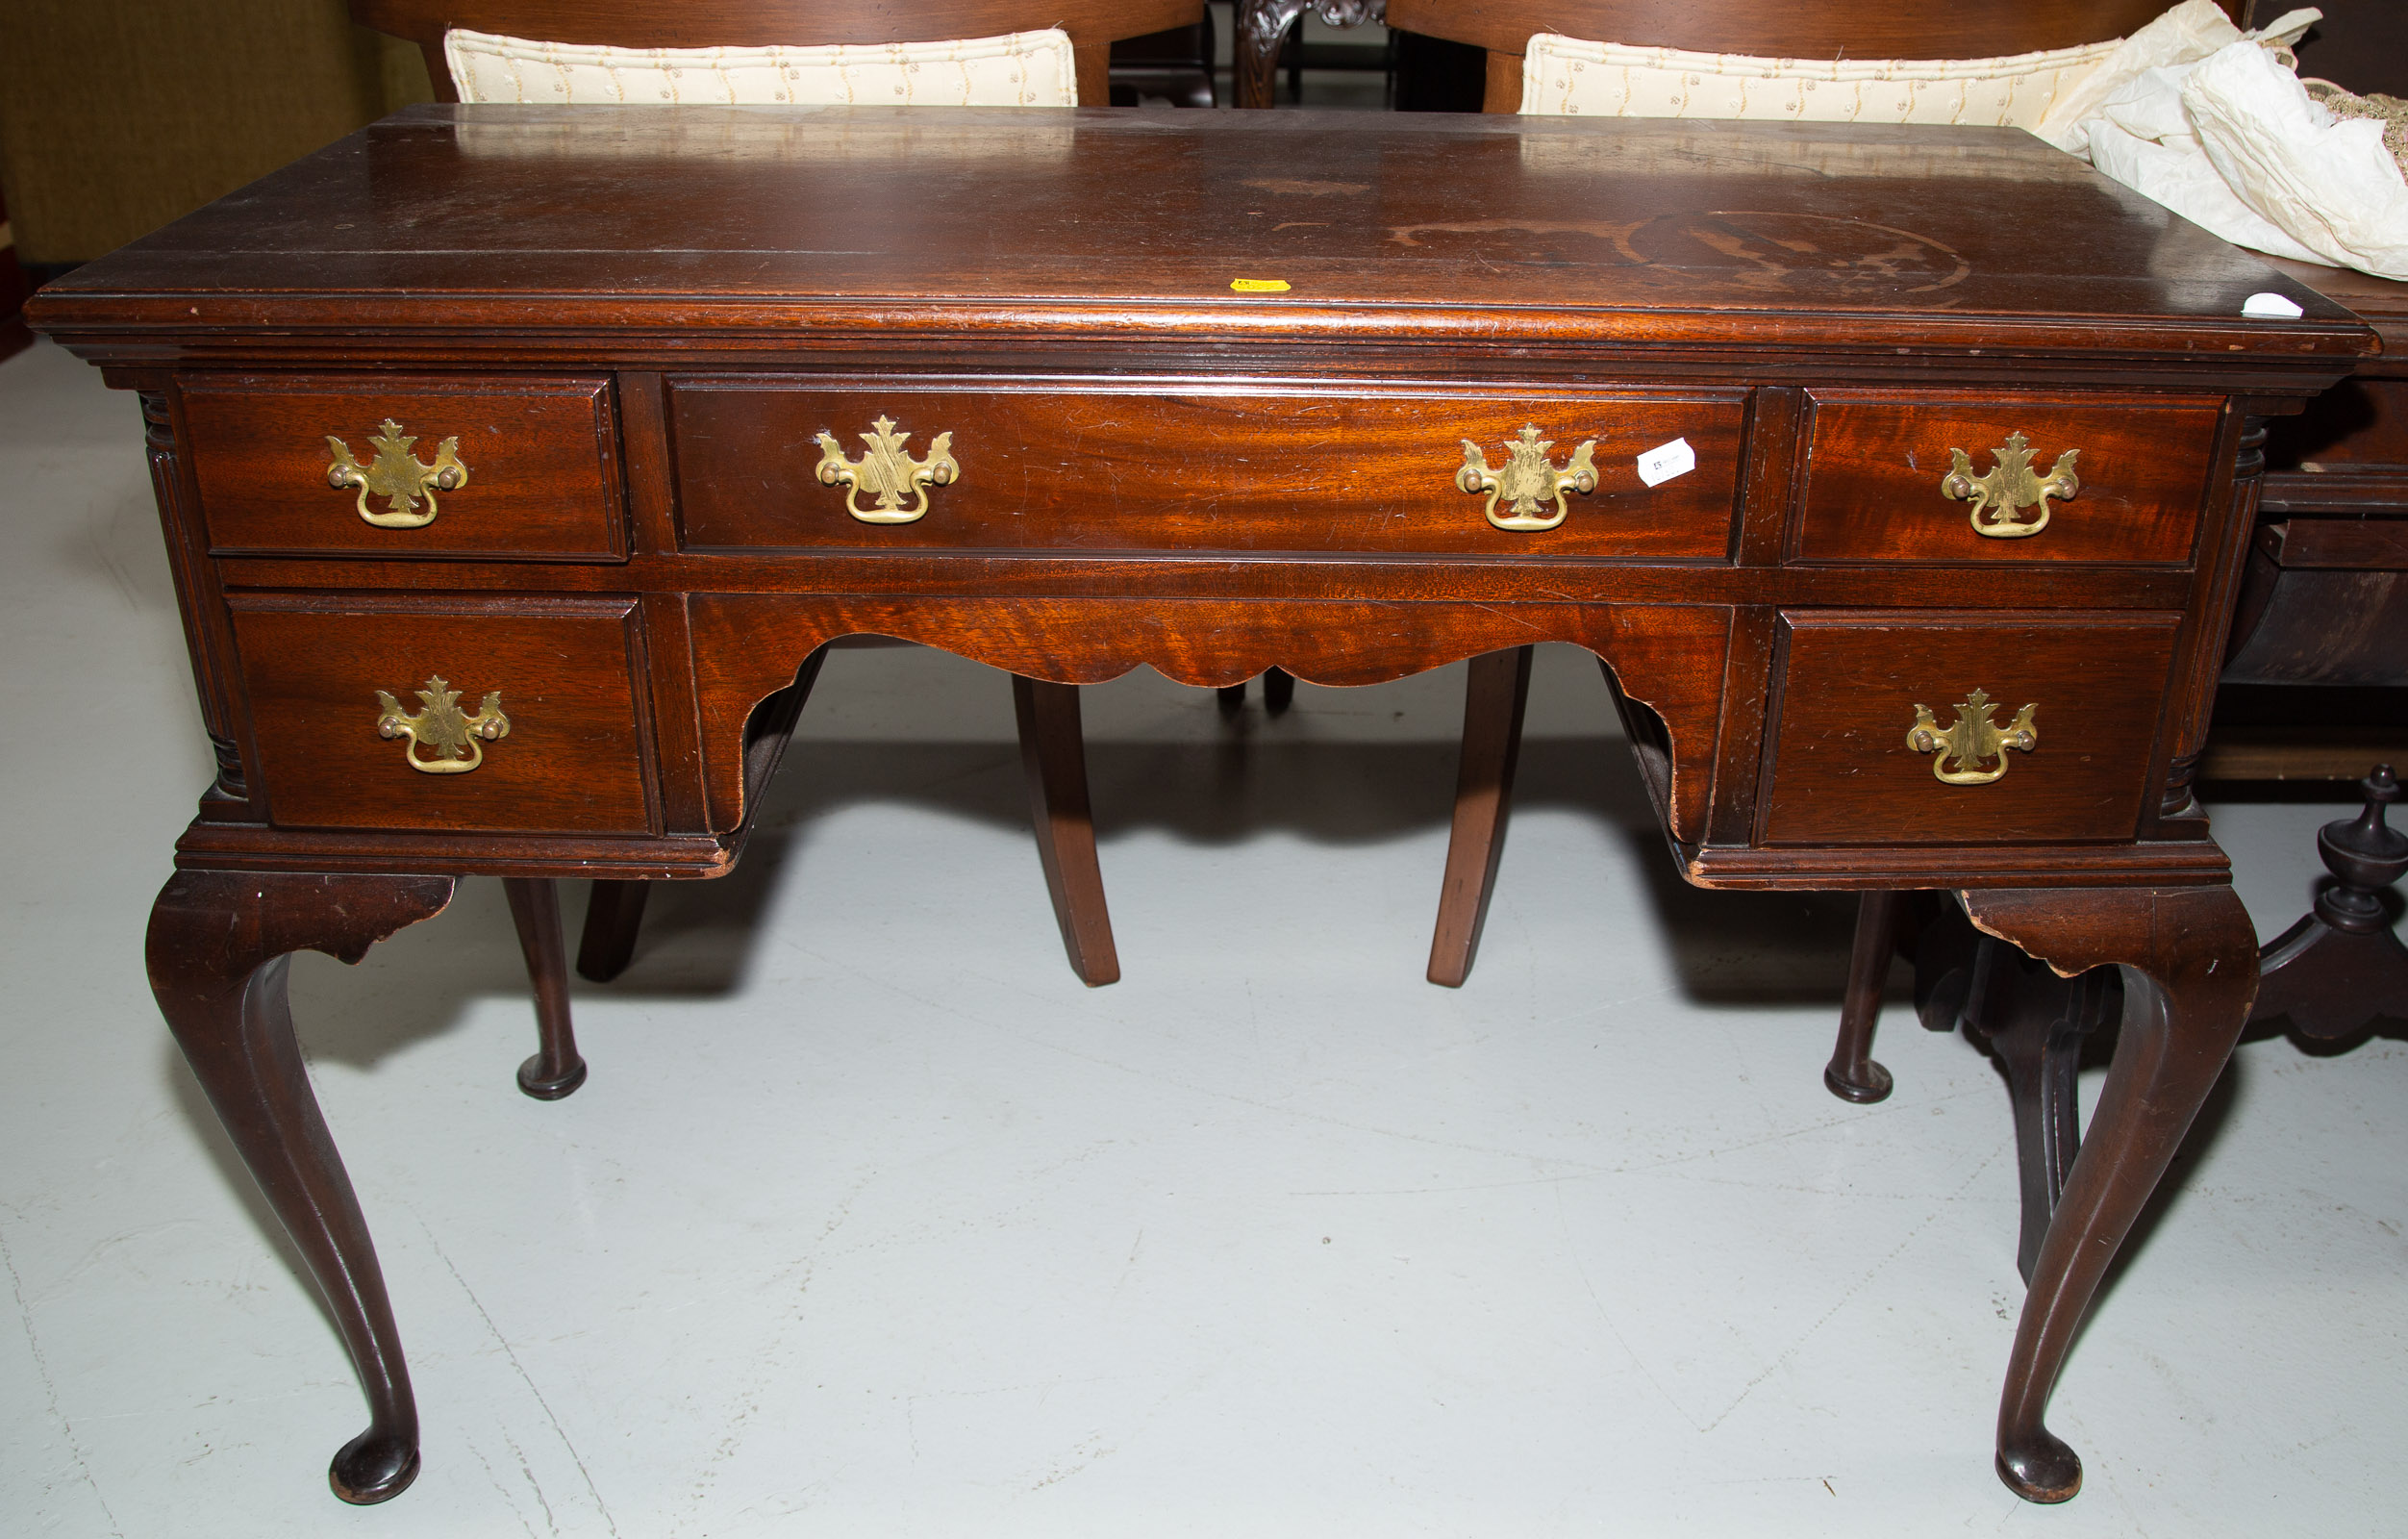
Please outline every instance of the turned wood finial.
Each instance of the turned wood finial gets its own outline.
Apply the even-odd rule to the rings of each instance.
[[[2408,871],[2408,835],[2386,826],[2386,808],[2400,796],[2400,785],[2389,765],[2378,765],[2360,785],[2365,798],[2361,815],[2325,823],[2318,835],[2319,852],[2335,880],[2316,894],[2312,912],[2263,949],[2261,989],[2252,1014],[2255,1022],[2281,1020],[2302,1036],[2331,1041],[2347,1039],[2385,1019],[2408,1017],[2408,948],[2395,932],[2383,891]]]
[[[2360,784],[2364,798],[2363,812],[2354,820],[2338,820],[2321,827],[2318,840],[2320,857],[2341,885],[2319,896],[2318,908],[2335,927],[2358,930],[2389,925],[2389,916],[2374,893],[2408,874],[2408,836],[2386,825],[2386,807],[2399,797],[2401,788],[2390,765],[2377,765]]]

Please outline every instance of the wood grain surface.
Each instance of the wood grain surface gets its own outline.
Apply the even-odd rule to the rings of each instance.
[[[1771,844],[1967,844],[2131,839],[2136,831],[2159,723],[2151,705],[2165,691],[2178,617],[2170,615],[1970,615],[1836,612],[1785,614],[1780,689],[1763,835]],[[1944,785],[1932,772],[1933,757],[1907,746],[1917,705],[1928,705],[1943,729],[1958,719],[1960,703],[1975,689],[1988,693],[1994,721],[2003,728],[2025,703],[2036,704],[2037,745],[2029,752],[2006,750],[2007,773],[1988,785]]]
[[[291,379],[204,375],[185,380],[182,394],[203,510],[213,553],[356,553],[399,558],[522,556],[600,560],[623,557],[626,545],[620,504],[617,444],[608,381],[350,376]],[[456,492],[437,491],[434,520],[414,528],[373,526],[358,516],[359,492],[329,485],[330,437],[341,439],[359,465],[369,466],[378,453],[371,440],[389,418],[417,440],[409,452],[422,466],[434,463],[443,440],[456,437],[469,481]],[[370,494],[366,506],[380,516],[389,511],[388,499]]]
[[[2355,357],[2373,343],[2345,311],[2020,131],[1309,113],[1159,114],[950,109],[592,109],[435,106],[407,110],[46,288],[28,312],[34,323],[95,350],[109,332],[186,337],[213,355],[246,352],[272,316],[284,350],[309,333],[380,338],[389,362],[419,337],[475,350],[508,333],[522,361],[545,350],[529,332],[608,331],[622,347],[663,331],[687,333],[686,347],[743,332],[821,350],[850,342],[899,367],[929,344],[991,349],[1016,339],[1210,346],[1226,366],[1252,341],[1318,338],[1355,345],[1513,338],[1516,349],[1760,345],[1899,361],[1938,348],[1969,372],[2023,353],[2105,350],[2179,359],[2186,373],[2246,373],[2269,358]],[[2298,321],[2244,320],[2241,302],[2260,290],[2288,293],[2306,310]],[[2002,207],[2081,236],[2035,240]],[[1239,279],[1286,282],[1281,292],[1235,292]]]
[[[2197,399],[2169,403],[2080,397],[1952,397],[1944,392],[1812,391],[1810,469],[1793,547],[1804,561],[1866,560],[2031,565],[2065,562],[2176,564],[2189,562],[2207,485],[2221,402]],[[1965,450],[1976,477],[1991,473],[2013,434],[2025,437],[2033,475],[2045,477],[2064,451],[2077,450],[2078,492],[2071,500],[2051,499],[2047,525],[2036,535],[2001,539],[1975,532],[1968,501],[1948,499],[1941,491],[1955,450]]]
[[[417,600],[403,607],[364,594],[315,596],[236,595],[230,603],[270,817],[281,826],[641,832],[653,827],[634,686],[636,632],[630,600]],[[511,728],[468,773],[429,774],[405,763],[407,741],[380,737],[377,691],[389,691],[408,713],[421,708],[415,692],[437,674],[460,693],[460,709],[474,713],[487,691],[497,691]]]
[[[1406,391],[1368,385],[1306,389],[1266,383],[1204,388],[1191,381],[1108,378],[1081,384],[1077,393],[758,378],[671,380],[670,410],[684,541],[690,548],[1266,550],[1444,552],[1518,558],[1569,555],[1722,561],[1730,546],[1746,399],[1743,391],[1639,391],[1542,396],[1496,384]],[[936,433],[947,432],[959,477],[929,492],[930,512],[910,524],[868,525],[847,514],[845,489],[819,484],[815,436],[825,431],[858,461],[864,434],[882,416],[913,435],[905,452],[923,456]],[[1508,463],[1506,444],[1526,423],[1539,427],[1559,470],[1591,440],[1599,481],[1593,492],[1568,492],[1566,521],[1550,531],[1503,531],[1455,481],[1469,439],[1494,467]],[[1697,469],[1650,489],[1637,472],[1640,454],[1684,437],[1696,453]]]

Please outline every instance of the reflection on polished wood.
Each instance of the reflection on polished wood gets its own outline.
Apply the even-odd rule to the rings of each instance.
[[[143,396],[152,464],[218,776],[183,839],[151,952],[163,1008],[339,1313],[374,1418],[337,1471],[355,1500],[392,1494],[415,1467],[414,1418],[369,1244],[289,1045],[274,959],[304,945],[348,953],[439,904],[453,877],[710,878],[733,867],[790,711],[827,644],[859,634],[923,642],[1018,674],[1034,755],[1071,742],[1066,690],[1148,666],[1182,683],[1227,688],[1273,669],[1319,685],[1367,685],[1477,657],[1463,775],[1483,814],[1459,835],[1433,975],[1467,969],[1505,802],[1522,648],[1568,641],[1606,665],[1679,870],[1708,887],[1956,891],[1982,925],[2060,968],[2126,967],[2121,1056],[2040,1252],[2002,1398],[1997,1467],[2020,1495],[2061,1501],[2080,1476],[2041,1416],[2084,1308],[2240,1028],[2256,970],[2226,866],[2188,794],[2261,470],[2251,425],[2340,379],[2373,341],[2350,315],[2017,132],[1277,114],[428,108],[403,113],[50,288],[32,318]],[[555,531],[507,509],[469,533],[466,502],[425,528],[314,537],[246,499],[288,440],[258,430],[324,399],[459,434],[482,490],[500,481],[472,449],[525,398],[551,412],[531,451],[576,469]],[[1951,442],[2085,423],[2082,507],[2032,540],[1987,540],[1933,491]],[[815,430],[935,410],[967,472],[919,522],[868,529],[815,480]],[[376,734],[361,680],[499,679],[513,736],[472,774],[419,775]],[[1527,423],[1595,449],[1596,483],[1556,529],[1499,531],[1455,485],[1465,441],[1499,442]],[[1946,785],[1904,741],[1914,706],[1973,689],[2040,707],[2044,731],[1994,784]],[[1091,822],[1067,794],[1038,803],[1059,902],[1091,887]],[[622,964],[633,918],[615,900],[598,922],[594,970]],[[1696,468],[1648,487],[1635,458],[1683,436]],[[2243,321],[2240,300],[2267,288],[2294,292],[2300,319]],[[2058,238],[2035,242],[1987,210],[2046,205]],[[1065,925],[1087,976],[1117,969],[1107,937]],[[534,955],[555,956],[537,889],[520,887]],[[1836,495],[1862,510],[1862,540],[1827,517]]]

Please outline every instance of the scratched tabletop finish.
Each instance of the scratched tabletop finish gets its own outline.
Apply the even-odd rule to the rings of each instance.
[[[1867,347],[1867,315],[1898,316],[1874,341],[1919,344],[2349,354],[2366,343],[2339,307],[2018,130],[1421,115],[870,109],[624,109],[428,105],[397,114],[63,280],[44,298],[57,331],[238,328],[317,296],[358,296],[314,324],[380,331],[464,332],[518,318],[547,295],[549,324],[609,328],[821,326],[890,301],[944,296],[964,311],[898,313],[881,322],[945,329],[979,309],[991,328],[1375,334],[1410,322],[1420,335],[1478,335],[1509,309],[1522,337],[1675,342],[1701,339]],[[2242,300],[2264,289],[2294,296],[2307,311],[2299,322],[2241,321]],[[83,313],[85,295],[157,295],[156,303]],[[1234,279],[1284,280],[1286,292],[1232,292]]]

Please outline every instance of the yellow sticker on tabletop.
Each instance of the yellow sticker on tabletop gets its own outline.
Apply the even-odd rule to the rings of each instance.
[[[1230,288],[1237,292],[1284,292],[1290,290],[1291,286],[1286,280],[1276,279],[1241,278],[1232,280]]]

